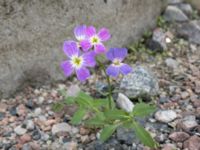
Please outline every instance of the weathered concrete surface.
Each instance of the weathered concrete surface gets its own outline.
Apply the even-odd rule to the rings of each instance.
[[[73,38],[73,32],[72,31],[75,25],[80,24],[94,25],[98,27],[105,27],[109,28],[113,37],[108,43],[108,47],[113,46],[121,46],[139,38],[142,32],[147,29],[154,26],[156,18],[160,14],[162,0],[83,0],[30,0],[1,0],[0,3],[0,94],[2,98],[8,96],[25,85],[29,84],[36,85],[40,85],[49,82],[63,80],[64,77],[59,67],[60,60],[64,59],[64,55],[61,49],[64,40]]]
[[[187,0],[187,2],[190,2],[194,7],[200,11],[200,0]]]

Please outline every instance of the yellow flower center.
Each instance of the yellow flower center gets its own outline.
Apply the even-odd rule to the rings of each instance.
[[[92,44],[96,44],[100,42],[99,38],[95,36],[91,38],[91,40]]]
[[[115,59],[114,58],[113,63],[115,66],[120,66],[121,64],[121,60],[117,59]]]
[[[83,58],[82,57],[74,56],[73,58],[72,56],[71,62],[73,66],[73,67],[78,68],[80,68],[82,66],[83,62]]]

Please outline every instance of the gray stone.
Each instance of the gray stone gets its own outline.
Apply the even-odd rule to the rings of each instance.
[[[176,6],[183,11],[183,12],[189,16],[191,16],[193,14],[193,10],[190,4],[185,3],[181,3]]]
[[[173,69],[177,69],[179,64],[176,60],[171,58],[167,58],[165,61],[165,63],[168,67]]]
[[[36,108],[34,111],[34,115],[37,116],[38,116],[42,113],[42,109],[40,108]]]
[[[188,17],[182,12],[183,11],[178,8],[179,7],[173,6],[168,6],[165,11],[164,14],[164,19],[167,21],[172,22],[176,21],[179,22],[183,22],[188,21]]]
[[[181,123],[181,127],[185,130],[187,131],[197,126],[198,124],[196,120],[196,117],[191,115],[189,116],[187,116],[182,119]]]
[[[25,144],[23,145],[22,150],[32,150],[31,145],[27,143],[28,144]]]
[[[27,131],[27,129],[21,127],[21,125],[17,126],[14,130],[14,132],[18,135],[22,135],[26,133]]]
[[[200,21],[196,20],[192,21],[191,21],[187,23],[179,24],[177,28],[177,32],[178,36],[179,36],[186,39],[195,44],[200,44]]]
[[[136,98],[146,96],[144,97],[152,96],[156,95],[158,93],[159,89],[159,87],[157,79],[154,74],[150,71],[144,68],[144,67],[139,66],[137,67],[132,70],[134,71],[129,74],[123,77],[123,78],[120,84],[120,92],[121,90],[127,97],[132,98]]]
[[[160,110],[156,112],[155,115],[155,119],[161,122],[168,123],[172,121],[177,118],[177,115],[175,111],[171,110]]]
[[[5,115],[4,113],[0,112],[0,121],[4,119]]]
[[[153,32],[152,38],[151,40],[147,40],[147,47],[153,51],[158,52],[164,52],[162,51],[167,49],[167,42],[169,42],[170,44],[171,40],[168,36],[167,34],[169,33],[165,32],[162,28],[156,28]]]
[[[167,0],[168,2],[168,4],[175,4],[182,3],[182,0]]]
[[[59,123],[54,125],[53,124],[52,130],[52,134],[55,135],[58,133],[63,132],[71,132],[71,126],[69,124],[65,123]]]
[[[51,82],[65,79],[63,73],[60,69],[60,62],[66,58],[62,50],[62,41],[74,38],[73,31],[74,26],[80,24],[95,25],[98,29],[102,27],[106,27],[110,30],[112,37],[110,41],[106,43],[108,48],[114,45],[116,45],[120,47],[138,39],[143,34],[144,30],[155,26],[157,16],[159,15],[163,7],[162,0],[134,0],[130,1],[124,0],[87,0],[87,3],[83,0],[78,1],[66,0],[62,0],[56,1],[52,0],[34,1],[17,1],[7,0],[5,1],[0,1],[0,54],[0,93],[1,97],[6,97],[27,85],[31,85],[36,86],[45,84]]]
[[[61,149],[64,150],[77,150],[78,144],[76,142],[70,141],[72,142],[68,142],[64,144],[63,145]]]
[[[34,124],[32,120],[27,120],[25,123],[27,131],[28,130],[33,130],[35,128]]]
[[[118,107],[126,111],[127,112],[132,112],[133,108],[134,108],[134,104],[128,99],[129,98],[124,95],[125,94],[119,93],[118,96],[117,101],[116,99],[117,105]]]
[[[133,145],[131,144],[135,143],[136,137],[134,131],[129,129],[122,128],[118,128],[116,133],[117,139],[118,140],[121,142],[125,143],[129,145]]]

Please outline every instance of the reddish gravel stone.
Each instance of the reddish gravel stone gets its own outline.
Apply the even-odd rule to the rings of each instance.
[[[23,144],[28,142],[31,141],[31,136],[27,134],[25,134],[21,136],[20,139],[21,143]]]
[[[171,133],[169,136],[169,138],[176,142],[182,142],[189,138],[190,137],[187,133],[183,132],[173,132],[175,133]]]
[[[199,137],[195,135],[191,137],[186,141],[184,143],[184,148],[190,150],[200,150],[200,137]]]

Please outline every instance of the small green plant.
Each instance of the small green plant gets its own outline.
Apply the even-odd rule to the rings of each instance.
[[[165,19],[161,16],[160,15],[157,19],[157,26],[164,29],[167,29],[167,23]]]
[[[63,70],[66,77],[70,76],[75,72],[78,79],[83,82],[90,77],[90,72],[88,67],[94,67],[97,63],[100,67],[104,73],[108,86],[108,92],[104,94],[107,97],[104,99],[97,99],[92,97],[84,92],[80,92],[77,96],[73,97],[66,95],[65,91],[61,90],[61,93],[64,98],[64,102],[56,103],[53,107],[54,110],[57,111],[63,108],[65,104],[68,105],[77,105],[78,107],[71,120],[71,123],[75,125],[82,123],[86,126],[93,128],[101,129],[100,138],[102,141],[106,141],[115,131],[118,127],[133,128],[135,133],[142,143],[150,148],[154,148],[159,147],[157,143],[145,129],[136,120],[136,118],[140,117],[142,118],[154,112],[156,108],[153,104],[148,104],[141,102],[135,105],[135,107],[129,113],[125,110],[117,108],[112,96],[113,92],[111,85],[112,84],[110,78],[117,78],[119,74],[126,75],[132,71],[132,67],[122,62],[128,54],[128,53],[126,48],[112,48],[108,51],[102,43],[107,40],[111,37],[109,31],[105,28],[100,29],[100,31],[96,34],[96,29],[92,26],[87,27],[84,25],[82,26],[77,26],[74,31],[76,37],[79,42],[71,41],[65,41],[63,45],[63,49],[68,58],[68,60],[62,62],[61,67]],[[106,68],[105,62],[105,58],[112,63]],[[90,116],[84,119],[87,113]],[[127,102],[122,100],[121,103],[125,103]]]

